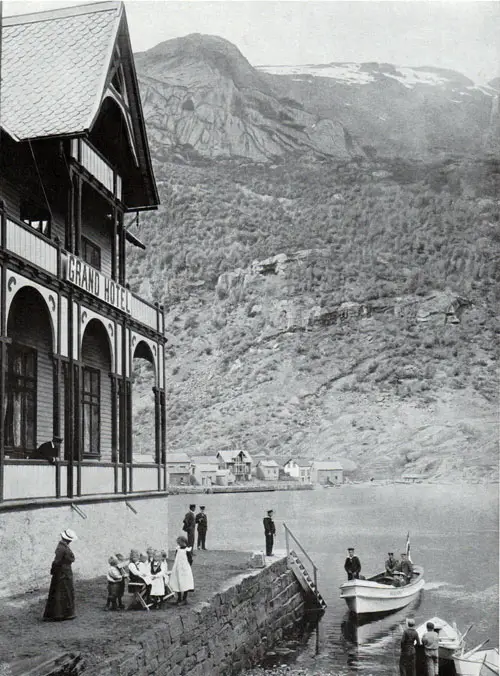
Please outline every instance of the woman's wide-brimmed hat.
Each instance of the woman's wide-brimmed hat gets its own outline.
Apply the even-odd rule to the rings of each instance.
[[[61,538],[67,541],[71,542],[77,540],[78,538],[75,532],[71,529],[67,529],[63,531],[62,530],[61,534]]]

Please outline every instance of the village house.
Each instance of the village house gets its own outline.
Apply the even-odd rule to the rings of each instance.
[[[4,18],[1,41],[0,198],[0,506],[4,531],[15,540],[18,532],[35,543],[32,570],[51,557],[59,530],[70,526],[88,539],[80,573],[90,572],[96,557],[126,543],[105,544],[106,533],[131,532],[130,516],[145,538],[160,497],[164,500],[167,478],[165,409],[165,340],[163,308],[131,292],[127,282],[127,246],[144,247],[130,226],[139,212],[157,208],[159,200],[152,167],[124,6],[121,2],[106,2]],[[134,365],[139,358],[151,363],[151,400],[155,420],[146,462],[141,463],[133,444]],[[6,569],[10,553],[6,547],[0,557],[6,591],[9,579]],[[141,510],[129,510],[131,498],[141,494]],[[22,589],[22,580],[17,579],[16,592]]]
[[[167,456],[167,483],[170,485],[189,485],[191,473],[191,461],[187,453],[169,453]]]
[[[214,456],[193,456],[190,458],[191,468],[191,475],[197,485],[204,486],[210,486],[216,483],[216,479],[218,467],[218,459]]]
[[[219,464],[219,469],[229,470],[234,477],[236,481],[247,481],[251,479],[251,475],[253,462],[249,453],[243,450],[229,450],[225,451],[219,451],[216,456]]]
[[[278,481],[279,477],[279,472],[280,468],[278,463],[272,459],[264,460],[259,460],[256,466],[256,478],[268,481]]]
[[[312,462],[311,471],[311,482],[315,484],[326,485],[339,485],[343,483],[343,466],[337,461],[315,461]]]
[[[286,462],[283,467],[283,472],[290,477],[297,480],[301,483],[311,483],[311,472],[312,460],[300,459],[291,459]]]

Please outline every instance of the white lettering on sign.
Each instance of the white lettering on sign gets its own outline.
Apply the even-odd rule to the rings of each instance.
[[[72,254],[68,253],[65,270],[66,270],[66,279],[73,284],[93,295],[116,308],[128,314],[131,314],[131,292],[107,277],[101,274],[99,271]]]

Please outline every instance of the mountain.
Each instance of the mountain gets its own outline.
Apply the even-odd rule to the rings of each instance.
[[[129,252],[129,282],[144,297],[164,305],[168,330],[167,381],[168,450],[212,455],[223,448],[243,448],[253,454],[324,459],[341,456],[357,463],[358,476],[398,476],[405,472],[441,479],[498,479],[498,420],[497,359],[500,252],[500,162],[494,154],[498,116],[498,82],[479,88],[460,74],[433,68],[399,68],[385,64],[338,64],[254,69],[233,44],[213,36],[193,35],[165,42],[136,58],[161,205],[157,212],[142,215],[138,236],[149,248]],[[134,374],[134,449],[147,456],[154,433],[152,375],[146,362]]]
[[[364,150],[372,155],[377,154],[425,157],[452,154],[497,154],[500,149],[500,117],[498,107],[500,88],[500,77],[484,85],[477,85],[458,72],[432,67],[403,67],[382,63],[331,63],[318,65],[276,66],[261,66],[258,70],[267,76],[269,84],[277,94],[297,101],[319,116],[330,116],[344,124]]]
[[[136,62],[151,148],[158,157],[176,150],[185,152],[191,150],[209,158],[223,158],[238,157],[259,161],[274,160],[288,154],[313,152],[323,156],[347,159],[365,154],[351,139],[347,130],[337,121],[330,116],[322,118],[307,112],[302,105],[277,97],[265,76],[252,67],[236,47],[224,39],[214,36],[193,34],[184,37],[166,41],[147,51],[136,55]]]
[[[158,158],[178,151],[178,158],[194,153],[210,159],[238,157],[258,161],[274,161],[289,155],[311,153],[336,159],[369,156],[410,156],[419,158],[440,157],[448,155],[492,155],[500,151],[499,77],[485,85],[477,85],[458,72],[432,67],[403,67],[381,63],[336,63],[313,65],[253,67],[233,44],[217,36],[193,34],[164,42],[135,56],[152,151]]]
[[[497,200],[500,188],[500,162],[468,160],[426,163],[411,161],[318,161],[309,156],[278,164],[225,161],[155,162],[161,201],[159,212],[142,216],[138,236],[149,244],[146,252],[135,248],[129,256],[129,278],[133,288],[151,300],[165,304],[168,333],[167,386],[168,450],[210,455],[224,448],[240,448],[274,457],[347,458],[357,463],[360,476],[398,476],[405,472],[425,474],[442,480],[498,477],[497,365],[500,240]],[[136,374],[135,391],[141,393],[133,426],[135,447],[147,449],[152,430],[150,389],[144,387],[142,374]]]

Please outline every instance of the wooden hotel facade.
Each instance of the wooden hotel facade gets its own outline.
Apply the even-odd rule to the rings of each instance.
[[[164,309],[139,297],[128,288],[126,256],[128,246],[143,246],[128,227],[136,212],[156,208],[159,202],[151,162],[124,8],[121,3],[107,2],[3,19],[2,29],[0,124],[0,401],[0,510],[13,511],[15,507],[72,506],[87,498],[122,498],[166,491],[165,367]],[[151,442],[151,462],[134,462],[132,425],[133,363],[136,358],[146,359],[153,365],[155,434]],[[54,459],[37,451],[43,442],[52,442]]]

